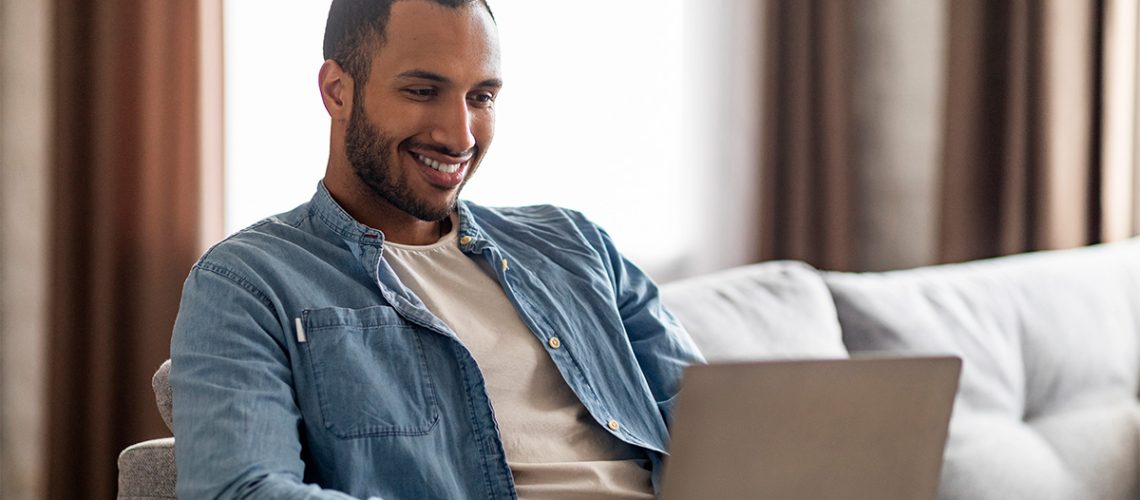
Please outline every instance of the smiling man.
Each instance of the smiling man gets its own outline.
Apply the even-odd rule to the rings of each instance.
[[[548,206],[495,210],[459,200],[460,191],[478,169],[494,134],[495,100],[502,86],[497,32],[491,10],[483,0],[334,0],[329,15],[318,88],[332,120],[330,156],[324,178],[310,202],[245,229],[207,251],[188,276],[172,343],[172,372],[179,496],[185,498],[649,498],[657,493],[672,407],[683,366],[702,361],[683,329],[659,303],[655,284],[617,252],[607,234],[576,212]]]

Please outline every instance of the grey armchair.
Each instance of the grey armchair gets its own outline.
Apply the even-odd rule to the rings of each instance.
[[[176,474],[173,436],[142,442],[132,445],[121,452],[118,459],[119,474],[118,487],[118,498],[132,500],[175,499]],[[159,411],[168,428],[173,429],[171,414],[172,403],[169,376],[170,361],[168,359],[153,376],[152,383]]]

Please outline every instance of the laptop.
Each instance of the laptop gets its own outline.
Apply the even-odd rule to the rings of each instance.
[[[917,500],[936,498],[948,426],[962,363],[957,357],[925,357],[751,362],[690,366],[685,372],[671,434],[670,454],[665,463],[662,498],[666,500],[706,499],[853,500]]]

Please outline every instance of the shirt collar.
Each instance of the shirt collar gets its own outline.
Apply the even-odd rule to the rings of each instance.
[[[322,180],[318,184],[317,190],[310,202],[310,211],[333,231],[347,241],[370,246],[382,247],[384,236],[381,231],[367,226],[358,222],[341,207],[332,197]]]
[[[318,184],[317,190],[310,202],[310,211],[336,233],[347,241],[370,246],[383,247],[384,238],[382,231],[360,223],[344,210],[332,197],[322,179]],[[474,218],[468,202],[460,200],[456,207],[459,222],[458,237],[460,248],[466,251],[479,249],[488,243],[483,236],[485,233]]]
[[[457,205],[458,218],[459,222],[458,239],[460,248],[465,251],[479,251],[490,243],[484,235],[485,233],[473,215],[469,201],[460,200]]]

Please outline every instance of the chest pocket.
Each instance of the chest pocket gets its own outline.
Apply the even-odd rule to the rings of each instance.
[[[303,311],[302,318],[307,338],[303,348],[307,352],[312,378],[315,383],[324,427],[336,436],[342,438],[389,436],[412,436],[427,434],[439,420],[439,413],[435,392],[418,331],[400,318],[391,307],[376,306],[362,309],[328,308]]]

